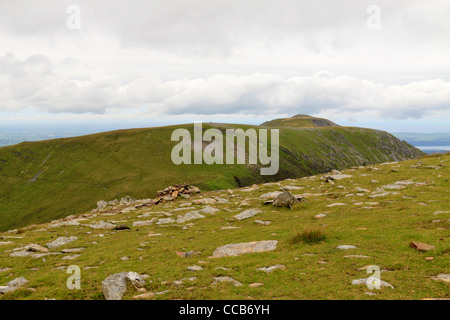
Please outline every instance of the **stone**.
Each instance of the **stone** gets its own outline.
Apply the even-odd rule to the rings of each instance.
[[[255,220],[255,224],[256,223],[263,225],[270,225],[271,223],[271,221],[265,221],[259,220]]]
[[[188,221],[196,219],[205,218],[205,216],[198,213],[192,212],[188,212],[190,213],[187,213],[183,216],[178,216],[177,223],[184,223]]]
[[[69,237],[61,237],[57,239],[50,243],[47,243],[47,247],[51,249],[59,247],[65,245],[74,241],[78,239],[76,236],[73,236]]]
[[[157,218],[152,218],[151,220],[137,221],[133,222],[132,227],[137,227],[150,225],[154,223],[155,221],[159,221],[158,220]]]
[[[220,211],[221,210],[210,206],[207,206],[199,210],[199,212],[207,214],[215,214],[215,213]]]
[[[287,186],[281,187],[280,190],[285,191],[291,191],[304,189],[306,187],[296,186],[289,185]]]
[[[283,269],[287,268],[283,265],[276,265],[268,267],[263,267],[256,270],[262,271],[268,273],[270,273],[277,269],[285,270]]]
[[[140,288],[145,285],[145,281],[140,275],[135,272],[123,272],[114,274],[106,278],[102,283],[102,289],[104,296],[106,300],[121,300],[124,294],[127,290],[127,284],[132,284],[136,288]]]
[[[177,251],[176,254],[181,257],[186,258],[201,254],[200,252],[191,250],[192,251],[182,252]]]
[[[351,284],[354,285],[367,285],[367,279],[371,279],[369,278],[364,278],[360,279],[352,280]],[[383,287],[383,286],[386,287],[393,289],[394,289],[394,286],[393,286],[387,282],[382,280],[380,280],[380,286]]]
[[[59,222],[52,224],[48,227],[53,228],[54,228],[66,226],[78,226],[81,224],[77,221],[63,221]]]
[[[86,248],[81,247],[80,248],[76,248],[64,249],[60,251],[63,253],[74,253],[79,252],[85,249]]]
[[[370,256],[360,255],[345,255],[344,258],[371,258]]]
[[[399,184],[387,184],[389,185],[385,185],[381,187],[382,189],[387,190],[385,189],[390,190],[399,190],[407,188],[403,185]]]
[[[149,292],[145,293],[133,296],[133,299],[141,300],[145,300],[148,299],[153,298],[156,294],[152,292]]]
[[[213,285],[218,285],[216,284],[224,282],[228,282],[230,283],[234,285],[232,286],[242,286],[242,283],[228,276],[222,276],[218,277],[215,277],[214,280]]]
[[[239,214],[235,215],[233,218],[237,220],[243,220],[254,216],[262,212],[261,210],[257,209],[249,209],[244,211],[243,211]]]
[[[97,208],[100,210],[104,209],[107,205],[108,207],[108,203],[106,201],[102,200],[98,202],[97,203]]]
[[[164,218],[162,219],[157,219],[159,220],[155,223],[159,225],[162,224],[169,224],[177,222],[177,221],[171,218]]]
[[[203,198],[201,199],[197,199],[192,201],[192,203],[197,204],[214,204],[218,201],[212,198]]]
[[[450,213],[450,211],[436,211],[432,213],[434,214],[432,215],[436,215]]]
[[[253,283],[248,285],[250,286],[248,287],[253,288],[257,288],[265,285],[262,283]]]
[[[94,229],[113,229],[117,226],[116,225],[110,222],[103,221],[99,221],[99,222],[88,225],[90,227]]]
[[[189,266],[187,269],[190,271],[199,271],[203,270],[203,267],[196,265],[192,265],[194,266]]]
[[[340,245],[335,248],[342,250],[357,249],[357,247],[353,245]]]
[[[434,279],[440,281],[441,281],[445,282],[450,283],[450,274],[440,274],[433,278]]]
[[[324,181],[340,180],[352,177],[352,175],[343,174],[341,173],[336,173],[338,172],[337,170],[335,174],[334,174],[323,176],[323,178],[322,179],[326,180]]]
[[[20,251],[17,251],[10,253],[10,256],[13,257],[23,257],[28,256],[32,254],[32,252],[24,250]]]
[[[73,260],[78,258],[79,256],[80,258],[80,254],[75,254],[73,255],[69,255],[62,258],[62,260]]]
[[[47,252],[50,251],[46,248],[36,244],[29,244],[26,246],[26,250],[32,252]]]
[[[325,214],[318,214],[313,217],[316,219],[322,219],[328,216]]]
[[[20,277],[8,282],[6,286],[0,286],[0,294],[4,294],[10,292],[12,292],[26,285],[29,281],[23,277]]]
[[[0,245],[7,245],[12,244],[15,242],[9,241],[0,241]]]
[[[23,277],[19,277],[7,283],[7,286],[12,287],[22,287],[26,285],[29,281]]]
[[[346,205],[348,204],[342,203],[333,203],[328,205],[327,206],[327,207],[342,206]]]
[[[217,258],[219,257],[236,256],[249,253],[255,253],[260,252],[271,251],[275,250],[278,243],[278,240],[267,240],[265,241],[257,241],[245,243],[228,244],[215,249],[213,253],[213,257]]]
[[[433,250],[436,248],[433,246],[425,243],[413,241],[410,243],[410,247],[415,249],[419,251],[428,251]]]
[[[282,191],[276,191],[272,192],[266,193],[260,196],[260,198],[266,198],[273,199],[277,197],[279,195],[283,193]]]
[[[299,202],[299,200],[295,197],[288,191],[285,191],[277,196],[274,200],[272,204],[274,206],[285,207],[292,208],[293,205]]]

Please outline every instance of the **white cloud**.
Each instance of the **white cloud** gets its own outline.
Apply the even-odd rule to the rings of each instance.
[[[34,115],[73,113],[75,118],[81,115],[110,116],[149,114],[158,117],[185,115],[265,115],[307,113],[332,117],[396,119],[449,117],[450,91],[448,71],[450,20],[450,3],[445,0],[426,2],[419,0],[339,1],[254,0],[242,1],[219,0],[119,1],[93,0],[54,0],[40,1],[18,0],[0,2],[0,40],[3,50],[14,52],[15,56],[0,50],[0,112],[12,114],[34,109]],[[367,6],[377,4],[381,10],[381,30],[373,31],[366,28]],[[81,31],[66,29],[67,6],[77,4],[81,10]]]
[[[1,74],[0,83],[1,111],[16,111],[31,108],[39,111],[53,113],[110,113],[119,110],[166,115],[195,114],[287,114],[304,113],[317,114],[335,111],[344,114],[397,119],[418,118],[425,116],[447,116],[450,109],[450,83],[440,79],[426,80],[403,85],[390,85],[349,76],[334,75],[326,71],[319,72],[310,76],[283,77],[275,75],[258,73],[247,76],[239,76],[219,74],[204,78],[162,80],[155,76],[148,76],[125,82],[111,75],[102,75],[90,76],[88,67],[85,75],[74,80],[70,75],[74,72],[80,72],[79,64],[51,64],[49,60],[42,56],[32,56],[22,61],[16,59],[10,54],[0,58]]]

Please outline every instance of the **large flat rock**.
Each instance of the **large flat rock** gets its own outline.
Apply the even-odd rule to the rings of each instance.
[[[217,257],[236,256],[249,253],[263,252],[267,251],[271,251],[275,250],[278,243],[278,240],[268,240],[264,241],[258,241],[243,243],[229,244],[216,248],[213,253],[213,257]]]

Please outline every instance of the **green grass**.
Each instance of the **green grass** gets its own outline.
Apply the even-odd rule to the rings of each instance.
[[[307,176],[334,169],[341,169],[353,166],[413,158],[422,155],[420,151],[384,132],[370,129],[337,127],[315,128],[280,128],[280,169],[276,176],[261,176],[258,167],[243,165],[174,165],[170,157],[172,149],[176,143],[171,141],[170,137],[174,129],[184,127],[192,131],[193,125],[113,131],[79,137],[24,143],[0,148],[0,231],[23,227],[30,224],[46,222],[95,208],[98,201],[103,200],[107,201],[129,195],[135,198],[153,198],[156,191],[173,184],[186,182],[198,186],[203,190],[217,190],[249,185],[257,183]],[[262,128],[255,126],[216,124],[203,125],[205,129],[209,127],[226,128]]]
[[[450,298],[449,283],[433,280],[432,277],[450,270],[449,241],[450,213],[434,215],[435,211],[449,211],[449,168],[450,154],[390,164],[348,169],[343,173],[353,175],[334,184],[326,183],[317,176],[281,181],[279,185],[260,185],[256,191],[246,192],[236,188],[231,195],[225,191],[213,191],[200,193],[194,198],[215,196],[229,201],[212,205],[222,211],[191,222],[195,224],[185,229],[180,226],[160,226],[155,224],[122,231],[96,230],[83,225],[52,228],[47,224],[23,228],[20,233],[0,233],[0,241],[12,241],[12,244],[0,246],[0,267],[10,267],[10,271],[0,272],[0,286],[21,275],[29,280],[29,287],[37,289],[33,292],[25,289],[1,296],[0,299],[103,299],[101,283],[106,277],[117,272],[132,271],[149,275],[145,289],[151,292],[169,291],[162,295],[157,295],[154,299],[399,299]],[[74,260],[62,260],[63,254],[37,259],[30,257],[9,257],[9,251],[30,243],[44,245],[60,236],[78,236],[77,240],[62,248],[84,247],[80,257]],[[110,220],[130,226],[135,221],[164,216],[163,212],[179,215],[192,210],[172,211],[184,203],[201,209],[202,205],[190,204],[191,199],[180,199],[174,202],[115,215],[86,214],[82,225],[102,220]],[[227,244],[261,240],[279,240],[275,251],[214,259],[209,258],[217,247]],[[297,193],[310,193],[305,202],[295,205],[292,210],[263,205],[262,194],[277,190],[284,185],[296,185],[306,187]],[[378,295],[370,296],[364,293],[370,290],[364,286],[351,285],[351,280],[370,277],[361,267],[375,264],[382,270],[381,279],[393,285],[396,289],[371,290]],[[356,194],[356,186],[372,191],[381,186],[401,180],[410,180],[416,183],[385,197],[369,198],[369,193]],[[310,245],[299,240],[292,244],[292,238],[297,230],[322,230],[327,239]],[[67,275],[66,268],[70,265],[78,265],[81,269],[81,290],[69,290],[66,286]],[[232,220],[234,215],[248,208],[258,208],[263,212],[254,217],[240,221]],[[240,288],[225,283],[215,287],[211,286],[215,276],[229,276],[244,284]],[[432,244],[437,249],[427,252],[419,252],[409,247],[411,240]],[[267,274],[256,269],[281,264],[287,268]],[[200,251],[200,255],[184,258],[177,256],[176,251]],[[420,160],[425,165],[441,166],[440,169],[410,168]],[[172,281],[197,276],[196,281],[175,285]],[[345,244],[359,247],[352,250],[337,250],[336,246]],[[203,271],[189,272],[187,266],[203,265]],[[129,289],[124,298],[129,299],[140,292]],[[265,283],[263,287],[251,288],[247,285],[257,282]],[[258,225],[254,220],[270,220],[270,225]],[[318,220],[313,217],[321,212],[327,214],[326,218]],[[364,255],[370,258],[349,258],[345,255]],[[327,206],[335,202],[344,203],[344,206]],[[145,212],[149,213],[148,218],[138,218]],[[239,227],[236,229],[221,229],[225,226]],[[149,238],[148,233],[162,233]],[[120,260],[124,256],[131,257],[126,261]],[[424,257],[434,257],[428,262]],[[89,265],[97,268],[85,269]]]

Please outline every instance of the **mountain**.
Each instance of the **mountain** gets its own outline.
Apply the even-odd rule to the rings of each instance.
[[[260,166],[247,164],[221,165],[217,164],[175,165],[171,159],[171,152],[177,142],[171,141],[172,131],[184,128],[193,133],[193,124],[172,126],[114,131],[77,137],[24,143],[0,148],[0,231],[21,227],[31,224],[46,222],[93,209],[100,200],[108,201],[126,196],[137,198],[152,198],[155,193],[169,185],[186,182],[199,187],[203,190],[215,190],[247,186],[252,184],[308,176],[336,169],[340,170],[348,167],[411,159],[423,155],[421,151],[385,132],[371,129],[333,126],[329,127],[290,127],[280,126],[280,168],[275,176],[260,176]],[[260,129],[269,127],[266,122],[265,127],[233,124],[203,124],[203,129],[214,128],[224,131],[231,128]]]
[[[336,172],[230,190],[205,191],[155,205],[146,205],[146,200],[112,204],[94,212],[85,212],[74,204],[76,215],[50,223],[35,225],[13,231],[0,233],[0,300],[19,299],[76,299],[97,300],[109,298],[112,292],[123,293],[123,299],[179,300],[234,299],[274,300],[291,299],[413,300],[431,298],[449,299],[449,243],[450,213],[448,203],[450,154],[438,156],[428,156],[415,160],[351,168]],[[289,208],[266,204],[283,190],[288,190],[303,200]],[[65,140],[66,147],[87,151],[91,143],[72,142]],[[366,287],[366,278],[374,276],[383,281],[380,289]],[[131,271],[137,287],[121,285],[124,276]],[[67,284],[73,285],[77,267],[80,275],[80,289],[69,290]],[[144,137],[134,131],[141,139],[160,130],[145,130]],[[71,195],[81,202],[82,189]],[[118,139],[125,139],[123,133],[114,133]],[[91,176],[99,180],[99,170]],[[107,135],[95,138],[113,139]],[[143,150],[135,150],[134,156]],[[111,177],[118,172],[110,172]]]
[[[283,127],[297,128],[316,127],[328,127],[339,126],[331,121],[327,119],[320,118],[314,117],[307,115],[299,114],[289,118],[285,118],[275,119],[270,121],[264,122],[261,126],[280,128]]]

